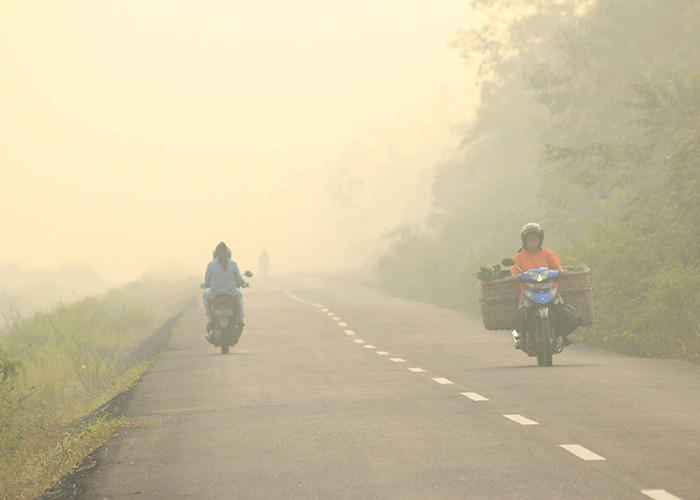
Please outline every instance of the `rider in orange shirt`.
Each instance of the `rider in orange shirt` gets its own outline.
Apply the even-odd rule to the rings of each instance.
[[[511,272],[514,277],[518,277],[519,274],[533,268],[544,267],[558,271],[562,274],[566,274],[566,271],[562,268],[560,260],[554,251],[542,247],[542,243],[544,238],[544,232],[542,226],[537,223],[527,223],[521,230],[522,249],[514,256],[515,265],[511,266]],[[525,285],[521,283],[521,293],[519,305],[518,323],[516,329],[519,335],[519,339],[516,344],[516,349],[522,347],[522,342],[527,329],[527,304],[523,297],[523,292]]]

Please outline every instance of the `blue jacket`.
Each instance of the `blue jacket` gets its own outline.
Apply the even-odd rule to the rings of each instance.
[[[219,262],[216,258],[210,262],[207,266],[205,274],[205,279],[203,287],[210,289],[218,294],[224,293],[237,294],[237,288],[243,287],[246,284],[241,275],[236,262],[230,259],[228,261],[228,265],[225,271]]]

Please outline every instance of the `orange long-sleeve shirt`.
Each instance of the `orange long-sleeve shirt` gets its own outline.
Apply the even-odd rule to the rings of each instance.
[[[551,250],[546,248],[542,248],[535,254],[530,254],[527,250],[522,250],[514,256],[515,265],[511,267],[511,273],[515,276],[530,269],[538,267],[546,267],[552,269],[557,270],[561,267],[561,263],[557,255]]]
[[[545,248],[541,248],[535,255],[531,254],[525,250],[520,252],[514,256],[515,265],[511,267],[511,272],[513,276],[518,276],[521,272],[538,267],[546,267],[550,269],[557,270],[561,267],[561,263],[557,255],[552,250]],[[522,299],[525,287],[525,283],[520,283],[520,298]]]

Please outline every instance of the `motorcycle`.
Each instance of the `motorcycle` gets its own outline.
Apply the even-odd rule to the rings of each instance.
[[[237,344],[243,331],[244,325],[239,315],[238,306],[238,299],[234,295],[228,294],[220,294],[213,299],[211,304],[213,316],[212,321],[205,338],[216,347],[220,347],[221,354],[229,354],[229,348]],[[249,270],[243,274],[247,277],[252,277],[253,275]],[[246,282],[244,288],[250,286]]]
[[[537,357],[538,366],[552,366],[552,356],[562,352],[565,344],[565,338],[557,335],[556,329],[557,313],[556,308],[561,302],[557,288],[554,283],[559,275],[558,271],[544,267],[538,267],[520,273],[518,279],[525,283],[523,295],[527,312],[526,327],[527,331],[523,340],[515,329],[512,333],[515,343],[521,342],[520,349],[531,357]],[[503,259],[502,264],[509,267],[515,264],[513,259]]]

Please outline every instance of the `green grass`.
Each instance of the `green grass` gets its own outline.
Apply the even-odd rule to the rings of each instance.
[[[84,457],[109,439],[134,423],[120,415],[107,412],[99,417],[84,419],[117,395],[128,389],[148,368],[149,362],[133,355],[138,346],[169,318],[186,308],[196,289],[195,281],[178,283],[140,282],[68,305],[60,304],[48,311],[37,312],[31,317],[17,319],[0,333],[0,498],[36,498],[77,465]]]

